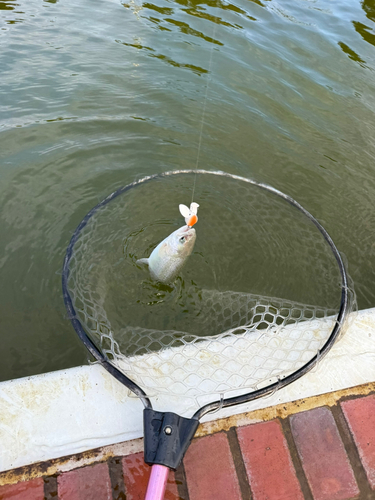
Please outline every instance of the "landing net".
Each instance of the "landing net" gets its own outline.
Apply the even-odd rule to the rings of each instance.
[[[253,391],[284,379],[324,353],[333,341],[332,332],[342,329],[350,307],[347,283],[343,282],[342,270],[327,238],[310,218],[273,189],[219,172],[199,171],[195,197],[200,205],[196,247],[177,279],[169,286],[154,282],[144,267],[137,265],[137,259],[147,256],[160,241],[184,223],[178,211],[178,203],[188,203],[193,172],[170,172],[158,177],[147,178],[128,186],[93,209],[83,221],[73,237],[67,265],[67,288],[78,320],[94,343],[113,364],[151,396],[161,394],[196,399],[203,395],[215,399]]]

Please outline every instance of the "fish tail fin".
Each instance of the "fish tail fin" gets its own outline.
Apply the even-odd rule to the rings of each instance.
[[[147,258],[141,258],[143,259],[138,259],[136,262],[136,264],[147,264],[148,266],[149,262],[149,259]]]

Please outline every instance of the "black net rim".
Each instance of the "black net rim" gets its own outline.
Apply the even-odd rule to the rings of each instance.
[[[64,303],[71,322],[77,334],[90,353],[107,371],[139,397],[146,408],[152,408],[151,402],[145,391],[119,370],[98,348],[87,334],[75,310],[68,286],[68,281],[73,250],[80,234],[95,213],[110,202],[122,194],[147,182],[158,180],[175,175],[213,175],[225,177],[248,183],[270,192],[284,200],[296,208],[310,220],[320,232],[329,246],[334,256],[338,266],[341,278],[341,299],[337,319],[330,335],[320,351],[304,365],[291,374],[263,388],[234,397],[223,399],[204,405],[194,414],[193,418],[200,419],[206,414],[221,408],[249,402],[270,394],[281,388],[286,386],[300,378],[312,369],[317,363],[331,348],[339,336],[349,309],[349,296],[348,275],[342,257],[329,234],[316,218],[291,197],[267,184],[258,182],[252,179],[232,174],[222,171],[195,169],[187,170],[174,170],[143,177],[131,183],[116,190],[100,202],[88,212],[74,231],[66,251],[62,272],[62,287]]]

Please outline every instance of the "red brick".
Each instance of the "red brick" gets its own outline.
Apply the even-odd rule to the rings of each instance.
[[[241,500],[240,490],[232,456],[226,434],[222,433],[218,433],[213,435],[193,440],[187,452],[184,460],[184,464],[190,500]]]
[[[254,500],[303,500],[303,496],[289,452],[287,443],[285,438],[279,421],[274,420],[269,422],[250,425],[245,427],[238,428],[237,431],[240,445]]]
[[[122,463],[124,476],[124,480],[127,500],[144,500],[144,499],[151,470],[151,467],[144,463],[143,453],[138,453],[133,455],[127,456],[122,459]],[[169,474],[167,486],[164,499],[167,500],[179,500],[179,496],[175,478],[175,474],[172,470]]]
[[[0,487],[0,500],[44,500],[44,483],[42,478],[38,478],[28,481],[22,482],[15,484],[11,485],[7,485]]]
[[[332,414],[328,408],[321,407],[294,415],[290,418],[292,432],[303,466],[315,500],[342,500],[354,497],[359,493],[356,481]]]
[[[102,463],[74,470],[61,474],[58,478],[58,494],[59,500],[112,500],[112,491],[108,467],[107,463]]]
[[[344,414],[354,438],[364,468],[366,472],[367,477],[372,489],[375,489],[375,397],[372,395],[341,403]]]

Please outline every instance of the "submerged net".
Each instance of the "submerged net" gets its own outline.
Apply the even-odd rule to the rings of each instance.
[[[137,259],[147,256],[162,239],[184,223],[178,212],[178,203],[188,201],[193,176],[181,174],[142,184],[126,191],[93,213],[77,236],[71,257],[68,287],[77,316],[91,338],[116,366],[150,395],[165,394],[187,398],[196,398],[202,395],[219,396],[259,389],[285,377],[301,368],[322,350],[337,321],[341,295],[340,271],[329,246],[313,223],[295,208],[273,194],[240,180],[207,174],[199,174],[195,198],[201,205],[194,252],[176,280],[169,286],[151,281],[147,270],[136,264]]]
[[[181,396],[193,396],[228,393],[241,388],[259,388],[262,384],[274,382],[276,378],[295,372],[321,350],[331,331],[336,320],[335,311],[278,299],[234,292],[220,292],[202,289],[202,307],[206,307],[218,331],[223,332],[207,339],[184,331],[168,330],[155,330],[129,325],[117,332],[116,339],[103,309],[87,306],[79,311],[83,323],[99,341],[103,352],[126,374],[141,387],[147,387],[149,395],[163,393]],[[225,331],[226,323],[238,325]],[[215,312],[219,305],[220,313]]]

